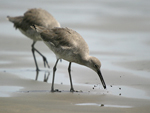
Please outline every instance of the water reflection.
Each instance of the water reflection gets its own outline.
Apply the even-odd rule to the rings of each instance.
[[[45,71],[44,73],[44,77],[43,82],[48,82],[49,76],[50,76],[50,72],[49,71]],[[36,75],[35,80],[38,81],[39,73],[39,71],[36,71]]]
[[[0,69],[0,72],[10,73],[11,74],[16,75],[21,78],[23,78],[39,81],[48,82],[48,81],[50,78],[50,71],[49,70],[45,70],[43,69],[40,71],[36,71],[33,69]]]
[[[48,82],[49,77],[50,73],[49,71],[47,72],[45,72],[44,77],[43,83],[44,82]]]

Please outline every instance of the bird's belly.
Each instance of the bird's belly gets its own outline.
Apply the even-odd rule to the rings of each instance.
[[[37,31],[31,30],[27,30],[25,31],[21,29],[18,30],[22,31],[20,32],[29,38],[35,41],[41,41],[42,40],[39,34],[40,33],[35,32]]]

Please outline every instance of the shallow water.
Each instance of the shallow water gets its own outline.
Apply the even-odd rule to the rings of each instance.
[[[83,106],[93,106],[106,107],[119,108],[132,108],[132,106],[128,106],[118,105],[110,105],[104,104],[90,103],[78,103],[80,104],[76,104],[74,105]]]
[[[144,90],[138,89],[133,87],[125,86],[114,86],[114,85],[110,87],[107,87],[107,89],[109,92],[109,93],[114,95],[119,96],[130,98],[143,99],[150,99],[150,95],[149,97]]]
[[[23,89],[23,87],[17,86],[0,86],[0,97],[11,97],[11,94],[17,92],[21,89]]]
[[[113,95],[118,96],[129,98],[144,99],[150,99],[150,96],[146,94],[147,93],[143,90],[135,88],[130,86],[114,85],[107,85],[107,89],[105,90],[102,90],[103,88],[102,85],[86,84],[77,83],[73,81],[73,84],[79,86],[85,86],[89,88],[89,91],[92,88],[94,92],[94,89],[99,90],[101,90],[103,91],[101,93]],[[45,82],[52,83],[52,71],[44,70],[44,68],[41,72],[40,70],[37,74],[35,70],[29,69],[30,70],[23,69],[17,70],[19,69],[5,69],[7,70],[0,69],[0,72],[3,72],[17,75],[17,76],[22,78]],[[23,88],[22,87],[10,86],[3,86],[1,87],[0,88],[0,95],[2,97],[8,97],[10,96],[9,93],[20,91],[18,90]],[[70,85],[69,77],[67,77],[62,73],[57,73],[57,76],[55,78],[55,84],[66,85]],[[29,92],[47,92],[46,90],[44,91],[41,90],[37,91],[32,90]],[[26,92],[25,90],[24,92]],[[49,93],[49,90],[48,91]]]

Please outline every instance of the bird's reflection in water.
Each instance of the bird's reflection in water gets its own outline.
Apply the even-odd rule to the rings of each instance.
[[[50,73],[49,71],[44,71],[44,77],[43,82],[48,82],[49,77]],[[39,76],[39,71],[36,71],[36,76],[35,80],[37,81]]]
[[[48,82],[49,77],[50,73],[49,71],[45,71],[44,78],[43,82]]]

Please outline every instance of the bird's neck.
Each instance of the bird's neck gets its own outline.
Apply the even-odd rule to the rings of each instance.
[[[83,58],[82,57],[82,61],[80,61],[81,65],[83,65],[87,67],[90,67],[91,57],[92,56],[87,55],[89,56],[87,56]]]

